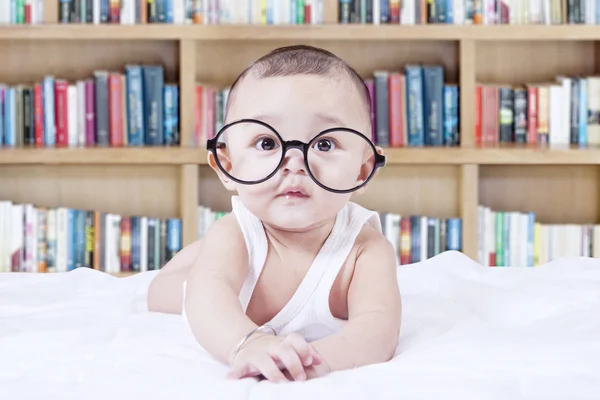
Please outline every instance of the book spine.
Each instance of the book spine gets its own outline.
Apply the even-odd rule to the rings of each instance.
[[[95,101],[95,85],[93,79],[86,79],[84,84],[85,92],[85,142],[86,146],[94,146],[96,143],[96,121],[95,108],[96,110]]]
[[[85,211],[85,226],[84,230],[85,234],[85,247],[83,265],[84,266],[91,269],[95,268],[94,260],[95,254],[94,255],[95,245],[95,236],[96,232],[95,227],[95,211]]]
[[[408,146],[423,146],[425,142],[423,114],[423,89],[422,68],[418,65],[407,65],[405,69],[407,93],[407,109],[408,131]]]
[[[36,147],[44,147],[44,114],[43,93],[42,83],[38,83],[34,85],[33,92],[33,98],[34,120],[33,124],[34,126],[34,141]]]
[[[499,101],[499,114],[498,118],[499,124],[499,142],[503,142],[508,143],[513,142],[513,137],[514,133],[513,129],[514,119],[514,98],[513,89],[509,87],[498,87]]]
[[[425,66],[423,69],[423,96],[424,114],[423,119],[424,123],[425,145],[432,146],[441,146],[443,143],[443,69],[439,66]]]
[[[527,88],[528,97],[527,101],[528,109],[528,137],[527,142],[531,144],[537,144],[538,118],[538,91],[537,87],[532,86]]]
[[[383,146],[387,146],[389,143],[389,128],[388,101],[389,103],[388,94],[388,77],[389,75],[387,71],[375,71],[373,74],[374,78],[375,92],[375,99],[376,113],[375,117],[376,121],[376,144]]]
[[[55,113],[56,135],[56,146],[68,146],[69,129],[68,122],[68,84],[67,80],[57,79],[55,81]]]
[[[444,134],[443,141],[444,145],[455,146],[459,145],[459,91],[457,85],[444,85],[443,118]]]
[[[23,129],[24,134],[23,139],[24,145],[29,146],[35,145],[34,117],[33,106],[33,93],[31,87],[23,87],[22,98],[22,113],[23,121],[22,119]]]
[[[95,95],[96,135],[96,144],[99,146],[109,146],[110,142],[109,133],[109,101],[108,78],[108,71],[97,71],[94,73]]]
[[[580,96],[579,89],[579,85],[580,79],[573,77],[571,80],[571,96],[569,104],[570,108],[570,113],[569,140],[571,144],[579,144],[579,127],[580,121],[579,104]]]
[[[54,147],[56,143],[56,132],[55,113],[54,78],[51,76],[46,76],[43,80],[43,91],[44,113],[44,139],[46,147]]]
[[[112,147],[123,146],[123,117],[122,90],[122,84],[121,75],[118,73],[110,73],[108,77],[108,93],[109,99],[108,103],[109,115],[109,142]]]
[[[400,73],[392,73],[389,75],[388,86],[388,96],[389,100],[388,103],[389,125],[389,146],[394,147],[399,147],[404,145],[403,138],[403,122],[402,120],[403,116],[402,109],[404,105],[402,97],[402,77]]]
[[[142,74],[141,66],[135,65],[129,65],[125,67],[127,99],[129,130],[128,144],[131,146],[140,146],[144,145],[144,118],[143,97]]]
[[[527,104],[527,92],[525,88],[518,87],[514,89],[514,134],[516,143],[527,143],[528,134],[527,136],[528,128],[527,123],[528,119],[527,112],[528,109]]]
[[[146,127],[145,141],[146,145],[162,145],[164,136],[163,131],[163,96],[164,74],[162,66],[144,66],[142,72],[143,76],[145,117],[145,129]]]
[[[583,78],[579,80],[579,108],[577,111],[579,114],[579,122],[578,141],[579,145],[583,146],[587,146],[587,128],[588,98],[587,79]]]

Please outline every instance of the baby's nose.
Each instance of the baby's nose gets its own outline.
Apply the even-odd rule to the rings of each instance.
[[[283,170],[294,173],[302,172],[306,172],[306,168],[302,151],[298,149],[289,149],[286,153],[282,167]]]

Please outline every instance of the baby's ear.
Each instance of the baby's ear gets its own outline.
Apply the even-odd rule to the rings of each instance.
[[[236,190],[235,183],[220,169],[212,152],[208,152],[207,159],[208,165],[214,170],[224,186],[227,190],[234,191]],[[231,163],[227,158],[220,154],[219,157],[219,161],[222,167],[227,171],[231,171]]]
[[[374,164],[374,158],[370,157],[369,159],[364,162],[361,168],[361,179],[366,179],[371,172],[373,168]],[[353,193],[356,195],[361,195],[365,193],[370,183],[377,175],[380,169],[376,170],[368,184],[365,185]],[[379,146],[374,146],[378,154],[383,155],[383,149]]]

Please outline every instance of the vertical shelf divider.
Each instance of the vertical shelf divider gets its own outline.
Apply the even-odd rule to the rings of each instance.
[[[460,181],[459,185],[460,191],[460,197],[459,201],[460,215],[462,219],[462,250],[464,254],[478,262],[478,221],[479,167],[477,164],[466,164],[460,166]]]
[[[180,209],[180,217],[182,221],[182,248],[196,241],[198,236],[198,209],[197,205],[198,201],[199,174],[198,170],[199,166],[195,164],[185,164],[180,167],[179,201]]]
[[[195,93],[196,67],[196,41],[192,39],[181,39],[179,49],[179,75],[180,97],[179,103],[180,109],[180,146],[185,148],[195,146],[194,130],[194,115]]]

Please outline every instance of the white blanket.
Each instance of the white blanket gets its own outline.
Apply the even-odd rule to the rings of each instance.
[[[278,384],[250,379],[235,381],[225,379],[226,368],[214,360],[198,346],[180,317],[147,312],[145,300],[147,288],[156,271],[121,279],[97,271],[81,269],[61,274],[0,274],[0,399],[194,399],[317,399],[322,398],[476,400],[559,399],[600,399],[600,260],[578,258],[564,259],[536,268],[486,268],[455,252],[447,252],[421,263],[398,267],[398,279],[403,298],[403,313],[401,338],[396,357],[391,362],[335,373],[313,381]]]

